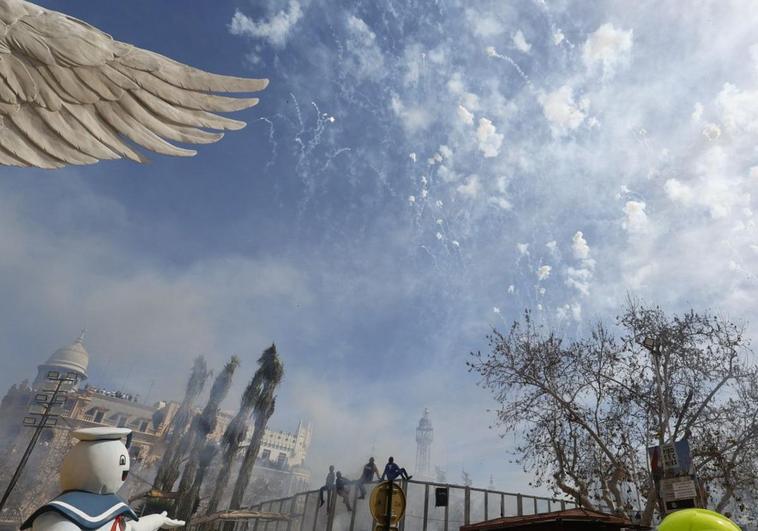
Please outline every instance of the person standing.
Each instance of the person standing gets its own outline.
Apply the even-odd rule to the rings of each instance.
[[[336,490],[337,495],[341,496],[346,506],[348,511],[351,512],[352,508],[349,501],[349,486],[351,482],[350,480],[342,475],[341,471],[337,471],[335,484]]]
[[[329,465],[329,471],[326,477],[325,484],[319,490],[319,506],[323,506],[324,502],[324,492],[327,491],[327,500],[331,500],[332,493],[335,489],[335,478],[334,465]]]
[[[359,499],[364,499],[366,494],[365,484],[373,481],[375,475],[377,479],[381,478],[377,467],[374,461],[374,457],[370,457],[368,463],[365,464],[358,484],[360,492]]]
[[[412,476],[407,474],[405,468],[401,468],[394,462],[394,458],[390,456],[386,465],[383,473],[381,479],[384,480],[385,478],[390,481],[394,481],[398,477],[408,480],[412,478]]]

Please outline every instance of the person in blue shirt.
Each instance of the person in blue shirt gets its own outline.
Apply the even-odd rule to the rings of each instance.
[[[406,470],[404,468],[400,468],[394,461],[394,457],[390,456],[386,465],[384,471],[381,478],[383,481],[386,477],[387,480],[392,481],[399,477],[408,480],[412,478],[412,476],[407,474]]]

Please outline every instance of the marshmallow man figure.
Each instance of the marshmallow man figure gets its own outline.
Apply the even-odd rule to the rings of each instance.
[[[185,522],[168,518],[165,513],[138,517],[134,512],[116,493],[126,480],[130,465],[128,447],[131,437],[131,430],[123,428],[97,427],[73,431],[72,435],[79,441],[64,458],[60,473],[62,493],[32,514],[21,526],[21,530],[31,528],[35,531],[156,531],[161,528],[172,528],[184,526]],[[127,436],[127,446],[120,441],[123,436]]]

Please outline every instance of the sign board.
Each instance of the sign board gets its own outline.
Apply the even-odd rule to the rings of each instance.
[[[435,507],[446,507],[448,504],[448,487],[436,487],[435,490]]]
[[[395,525],[401,520],[405,512],[406,506],[406,499],[405,494],[400,485],[390,481],[386,481],[379,484],[372,490],[369,502],[370,511],[373,517],[383,528],[387,528],[387,509],[389,498],[390,484],[392,488],[392,513],[390,525]]]
[[[695,481],[692,477],[679,477],[675,478],[666,478],[661,480],[660,485],[660,492],[667,510],[672,510],[695,507],[697,496],[697,489]]]
[[[659,479],[665,476],[670,477],[691,476],[693,473],[692,461],[689,444],[686,438],[676,442],[648,448],[648,454],[650,462],[651,472],[655,479]]]

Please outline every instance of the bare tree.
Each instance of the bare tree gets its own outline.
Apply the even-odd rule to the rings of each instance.
[[[741,326],[707,312],[668,316],[658,307],[648,307],[630,298],[617,321],[618,337],[602,324],[597,324],[588,337],[568,341],[533,321],[529,312],[504,335],[494,330],[490,338],[491,352],[473,354],[468,368],[481,376],[481,385],[492,391],[499,406],[497,416],[500,426],[521,436],[514,453],[526,471],[535,474],[535,486],[547,486],[589,508],[605,508],[631,517],[641,503],[643,524],[651,523],[656,503],[655,488],[647,466],[646,447],[689,438],[696,473],[709,484],[712,506],[722,509],[737,492],[755,488],[755,464],[758,460],[758,396],[753,384],[757,369],[747,358],[751,352]],[[657,347],[652,355],[640,345],[644,337],[656,338]]]
[[[179,408],[171,421],[171,425],[166,433],[166,448],[159,466],[153,485],[160,491],[170,491],[179,476],[181,460],[187,451],[186,444],[189,440],[186,436],[192,417],[192,408],[196,399],[202,391],[210,374],[204,356],[198,356],[194,362],[186,388],[184,397]]]
[[[208,400],[202,412],[193,419],[190,429],[191,441],[189,447],[189,454],[183,471],[178,490],[179,494],[177,506],[177,518],[189,522],[196,504],[196,499],[192,492],[199,466],[200,461],[208,442],[208,436],[215,431],[220,404],[227,396],[232,380],[233,375],[239,364],[238,356],[232,356],[213,383]],[[199,492],[200,485],[197,485],[197,492]]]
[[[237,509],[241,507],[245,493],[250,480],[269,418],[273,415],[275,407],[275,391],[282,379],[284,371],[283,366],[277,355],[276,347],[272,344],[262,355],[258,361],[260,365],[254,378],[260,380],[260,391],[256,394],[253,412],[255,418],[253,435],[249,445],[246,450],[232,495],[229,509]],[[224,528],[225,531],[232,531],[233,523],[227,523]]]

